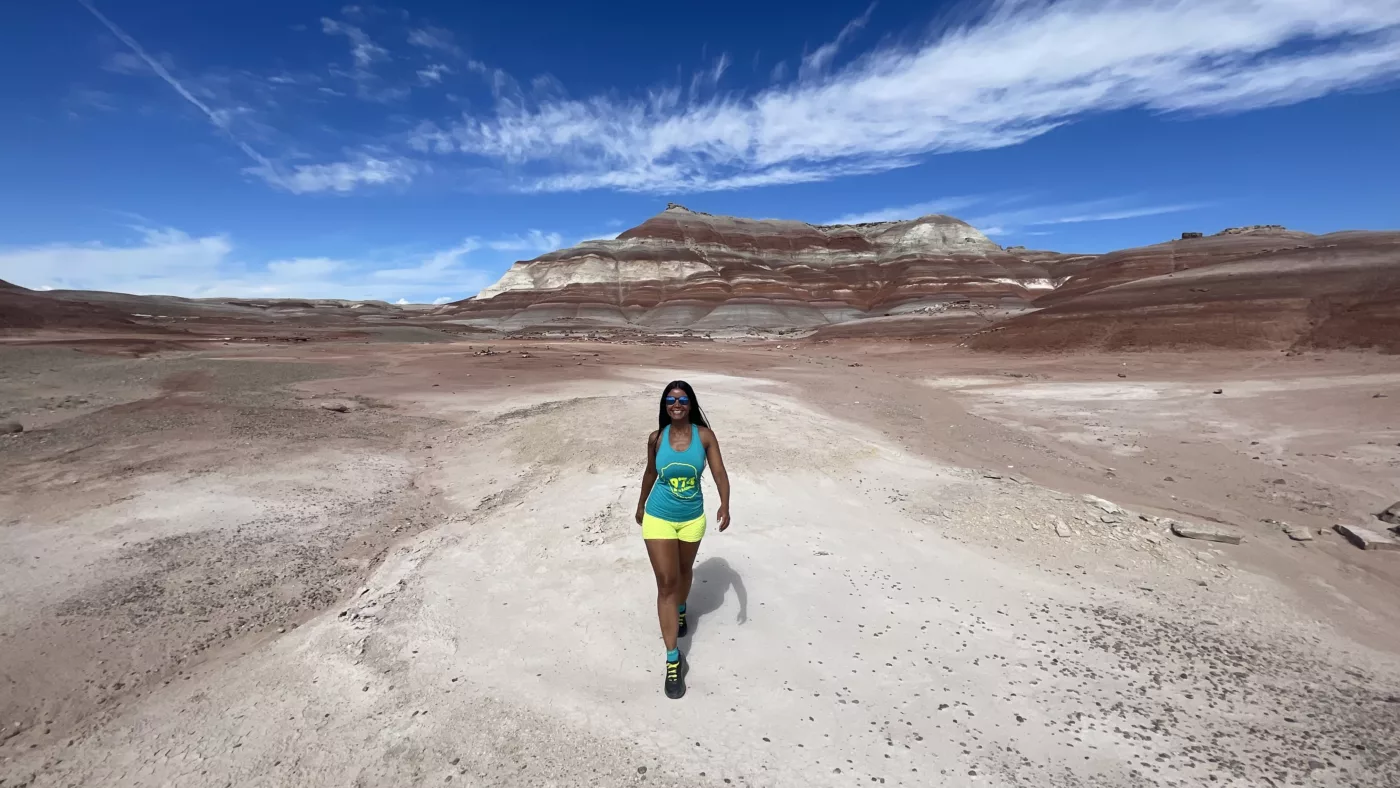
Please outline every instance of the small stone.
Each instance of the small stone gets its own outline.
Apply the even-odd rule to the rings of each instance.
[[[1282,527],[1284,533],[1291,539],[1295,541],[1313,541],[1313,536],[1311,530],[1305,527],[1284,523]]]
[[[1058,536],[1062,538],[1067,538],[1072,536],[1072,532],[1066,524],[1061,521],[1056,520],[1054,524],[1055,531]]]
[[[1341,524],[1336,524],[1333,529],[1347,538],[1358,547],[1365,550],[1379,550],[1400,551],[1400,542],[1360,526]]]
[[[17,421],[9,420],[0,422],[0,434],[18,434],[24,431],[23,425]]]
[[[1204,526],[1200,526],[1177,522],[1173,522],[1171,529],[1173,533],[1179,537],[1217,542],[1236,545],[1241,543],[1242,537],[1238,535],[1221,530]]]
[[[1400,524],[1400,501],[1397,501],[1375,516],[1384,522],[1395,524]]]
[[[983,472],[982,477],[988,479],[999,480],[1003,478],[1002,474],[998,474],[993,472]]]
[[[1124,510],[1117,505],[1111,502],[1093,495],[1085,495],[1084,500],[1096,506],[1106,513],[1111,514],[1123,514]]]
[[[329,401],[320,403],[320,407],[325,410],[341,413],[345,413],[355,409],[353,404],[343,401]]]
[[[640,766],[636,768],[639,775],[645,775],[648,770],[646,766]]]
[[[1215,394],[1220,395],[1218,394],[1223,394],[1223,389],[1216,389],[1211,393]]]
[[[1117,373],[1118,378],[1125,378],[1128,376],[1124,373],[1119,372],[1121,373]]]

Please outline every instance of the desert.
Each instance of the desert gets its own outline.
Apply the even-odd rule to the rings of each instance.
[[[194,299],[0,288],[0,561],[1,785],[601,785],[1394,786],[1400,779],[1400,543],[1393,506],[1400,497],[1400,376],[1397,233],[1311,235],[1263,227],[1098,256],[1004,249],[950,216],[840,229],[715,217],[674,206],[612,242],[592,242],[518,263],[480,297],[434,307],[323,300]],[[660,386],[678,377],[692,383],[723,446],[733,488],[731,528],[705,536],[690,598],[688,693],[678,703],[661,695],[654,585],[633,515]]]

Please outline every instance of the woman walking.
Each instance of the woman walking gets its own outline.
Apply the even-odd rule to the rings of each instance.
[[[684,676],[687,665],[677,646],[677,639],[686,635],[686,602],[691,586],[694,563],[707,526],[700,481],[708,460],[721,500],[716,516],[721,532],[729,527],[729,482],[717,440],[706,419],[691,386],[684,381],[672,381],[662,391],[658,417],[658,430],[649,435],[647,463],[636,515],[656,579],[658,591],[657,604],[660,627],[667,654],[664,690],[668,698],[677,699],[685,694]]]

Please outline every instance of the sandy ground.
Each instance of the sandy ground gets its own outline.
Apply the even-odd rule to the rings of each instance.
[[[507,343],[433,342],[249,343],[192,350],[111,342],[0,347],[0,420],[19,418],[27,432],[0,439],[0,725],[0,785],[505,785],[1394,786],[1400,782],[1400,553],[1360,552],[1327,530],[1335,522],[1361,523],[1400,495],[1400,360],[1367,354],[1016,358],[900,344],[709,344]],[[723,443],[734,486],[734,527],[705,540],[692,593],[689,692],[679,703],[664,698],[652,579],[632,516],[659,384],[678,376],[694,383]],[[1223,526],[1246,537],[1238,546],[1176,538],[1160,518]],[[1312,542],[1288,540],[1281,522],[1311,528]]]

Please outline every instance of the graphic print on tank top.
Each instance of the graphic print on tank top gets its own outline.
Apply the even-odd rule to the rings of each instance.
[[[685,451],[677,451],[671,446],[669,425],[663,430],[658,443],[655,464],[658,478],[645,505],[645,511],[655,517],[673,522],[687,522],[703,515],[704,509],[700,480],[706,464],[705,452],[696,426],[691,424],[691,440]]]

